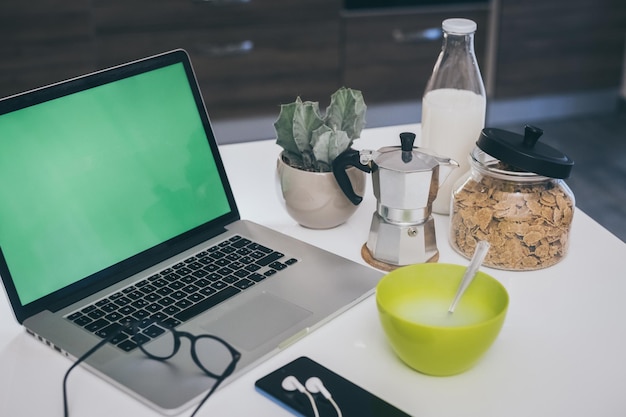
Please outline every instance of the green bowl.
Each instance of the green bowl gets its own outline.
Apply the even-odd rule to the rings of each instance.
[[[425,263],[412,265],[396,269],[382,278],[376,289],[376,300],[381,324],[393,349],[402,361],[421,373],[437,376],[447,376],[461,373],[471,368],[491,346],[501,330],[507,311],[509,298],[506,290],[498,281],[480,270],[457,305],[454,313],[448,313],[448,309],[454,297],[466,267],[459,265],[436,263]]]

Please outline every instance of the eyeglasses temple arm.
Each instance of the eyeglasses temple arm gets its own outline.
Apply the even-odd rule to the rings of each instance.
[[[70,372],[77,366],[85,360],[90,356],[120,333],[125,328],[129,326],[121,327],[102,340],[77,359],[67,371],[63,379],[63,397],[64,413],[64,417],[69,417],[67,398],[67,382]]]

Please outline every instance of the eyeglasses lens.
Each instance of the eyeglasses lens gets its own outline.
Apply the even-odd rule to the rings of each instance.
[[[150,323],[145,326],[139,326],[135,328],[135,333],[134,337],[137,342],[139,342],[140,349],[148,356],[159,359],[168,359],[176,353],[177,347],[177,341],[175,335],[167,328],[156,323]],[[152,342],[151,339],[157,339]]]
[[[233,354],[223,342],[207,335],[199,336],[195,341],[195,351],[197,358],[204,370],[216,377],[222,376],[233,360]]]

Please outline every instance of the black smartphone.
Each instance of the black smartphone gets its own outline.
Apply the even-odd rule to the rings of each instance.
[[[385,401],[307,357],[300,357],[256,381],[255,386],[263,394],[276,401],[296,415],[308,417],[315,417],[312,400],[317,408],[320,417],[335,417],[339,415],[338,409],[343,417],[406,417],[410,415],[402,411]],[[283,380],[290,375],[296,377],[301,384],[305,385],[307,380],[312,377],[318,377],[331,395],[335,404],[328,400],[320,393],[314,393],[309,397],[297,390],[291,391],[285,390],[282,386]]]

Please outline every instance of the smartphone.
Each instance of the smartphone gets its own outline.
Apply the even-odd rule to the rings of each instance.
[[[256,381],[255,386],[260,392],[298,416],[315,417],[315,413],[309,398],[304,394],[298,391],[288,391],[282,388],[282,381],[289,375],[296,377],[303,386],[310,377],[318,377],[332,396],[343,417],[410,417],[410,415],[402,411],[385,401],[307,357],[300,357]],[[339,415],[335,406],[320,393],[316,393],[311,395],[319,413],[319,417],[335,417]]]

